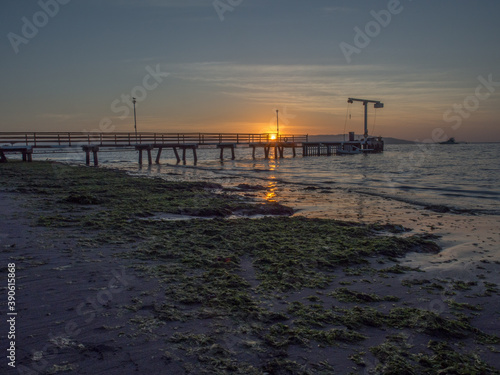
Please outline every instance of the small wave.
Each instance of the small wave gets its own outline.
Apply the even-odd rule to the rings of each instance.
[[[500,201],[500,197],[496,197],[495,195],[488,195],[468,194],[450,193],[444,193],[441,195],[445,196],[457,198],[472,198],[476,199]]]

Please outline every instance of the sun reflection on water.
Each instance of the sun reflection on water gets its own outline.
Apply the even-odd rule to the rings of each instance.
[[[269,180],[268,185],[266,188],[266,193],[265,200],[268,202],[276,202],[276,198],[277,182],[275,181],[270,181]]]
[[[274,203],[278,201],[276,199],[277,195],[278,184],[276,180],[276,176],[273,174],[273,175],[269,176],[269,180],[267,181],[266,192],[265,200],[268,202]],[[270,159],[268,165],[268,170],[271,172],[275,172],[278,166],[278,161],[275,159]]]

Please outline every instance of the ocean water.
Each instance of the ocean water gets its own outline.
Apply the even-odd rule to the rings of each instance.
[[[287,194],[299,190],[317,195],[317,202],[321,205],[321,192],[335,191],[353,194],[372,195],[406,202],[422,206],[437,206],[463,212],[500,215],[500,144],[468,144],[446,145],[423,144],[419,145],[387,145],[385,151],[379,154],[332,156],[319,156],[302,157],[301,150],[297,149],[297,157],[293,158],[291,150],[285,148],[285,159],[265,159],[262,150],[257,150],[256,159],[252,160],[251,149],[244,147],[236,149],[236,159],[231,161],[229,149],[225,151],[226,160],[220,162],[218,149],[198,149],[198,165],[194,165],[191,151],[187,149],[187,162],[178,164],[171,150],[164,150],[160,165],[138,167],[138,152],[133,150],[99,152],[100,166],[127,170],[131,173],[158,176],[171,180],[207,180],[233,186],[241,184],[258,185],[263,189],[260,197],[269,200],[286,201]],[[84,152],[73,151],[72,153],[47,153],[34,155],[35,160],[54,160],[80,164],[84,164]]]

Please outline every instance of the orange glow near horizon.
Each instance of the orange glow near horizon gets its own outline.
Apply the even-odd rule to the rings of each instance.
[[[489,107],[489,101],[481,102],[481,111],[471,112],[470,119],[464,118],[462,127],[452,127],[454,123],[443,121],[443,114],[450,107],[445,105],[433,107],[428,105],[426,111],[421,110],[425,103],[420,106],[403,104],[401,108],[397,107],[399,103],[385,100],[386,108],[377,112],[376,118],[371,107],[369,114],[369,134],[374,136],[391,137],[413,141],[423,141],[431,138],[435,129],[443,129],[443,138],[454,137],[457,141],[478,142],[489,141],[500,142],[496,120],[491,120],[494,116],[494,110]],[[207,121],[201,115],[186,119],[158,112],[153,116],[140,113],[137,127],[139,132],[172,133],[217,133],[268,134],[270,141],[275,142],[277,134],[275,120],[267,111],[263,110],[250,112],[243,111],[234,118],[222,117]],[[6,120],[2,131],[24,131],[28,132],[39,131],[96,133],[117,132],[134,133],[134,118],[121,119],[117,116],[110,116],[106,111],[95,115],[88,119],[75,114],[70,120],[66,118],[41,117],[36,123],[36,129],[28,125],[35,122],[20,116]],[[292,113],[297,117],[289,119],[288,124],[280,122],[280,135],[332,135],[347,134],[350,130],[362,135],[363,130],[363,106],[360,106],[346,124],[346,113],[338,111],[327,114],[309,113],[294,109]],[[268,117],[269,121],[259,121]]]

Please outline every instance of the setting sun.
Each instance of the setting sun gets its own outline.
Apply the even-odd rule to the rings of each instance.
[[[276,134],[271,134],[270,136],[270,140],[276,140],[277,136]]]

